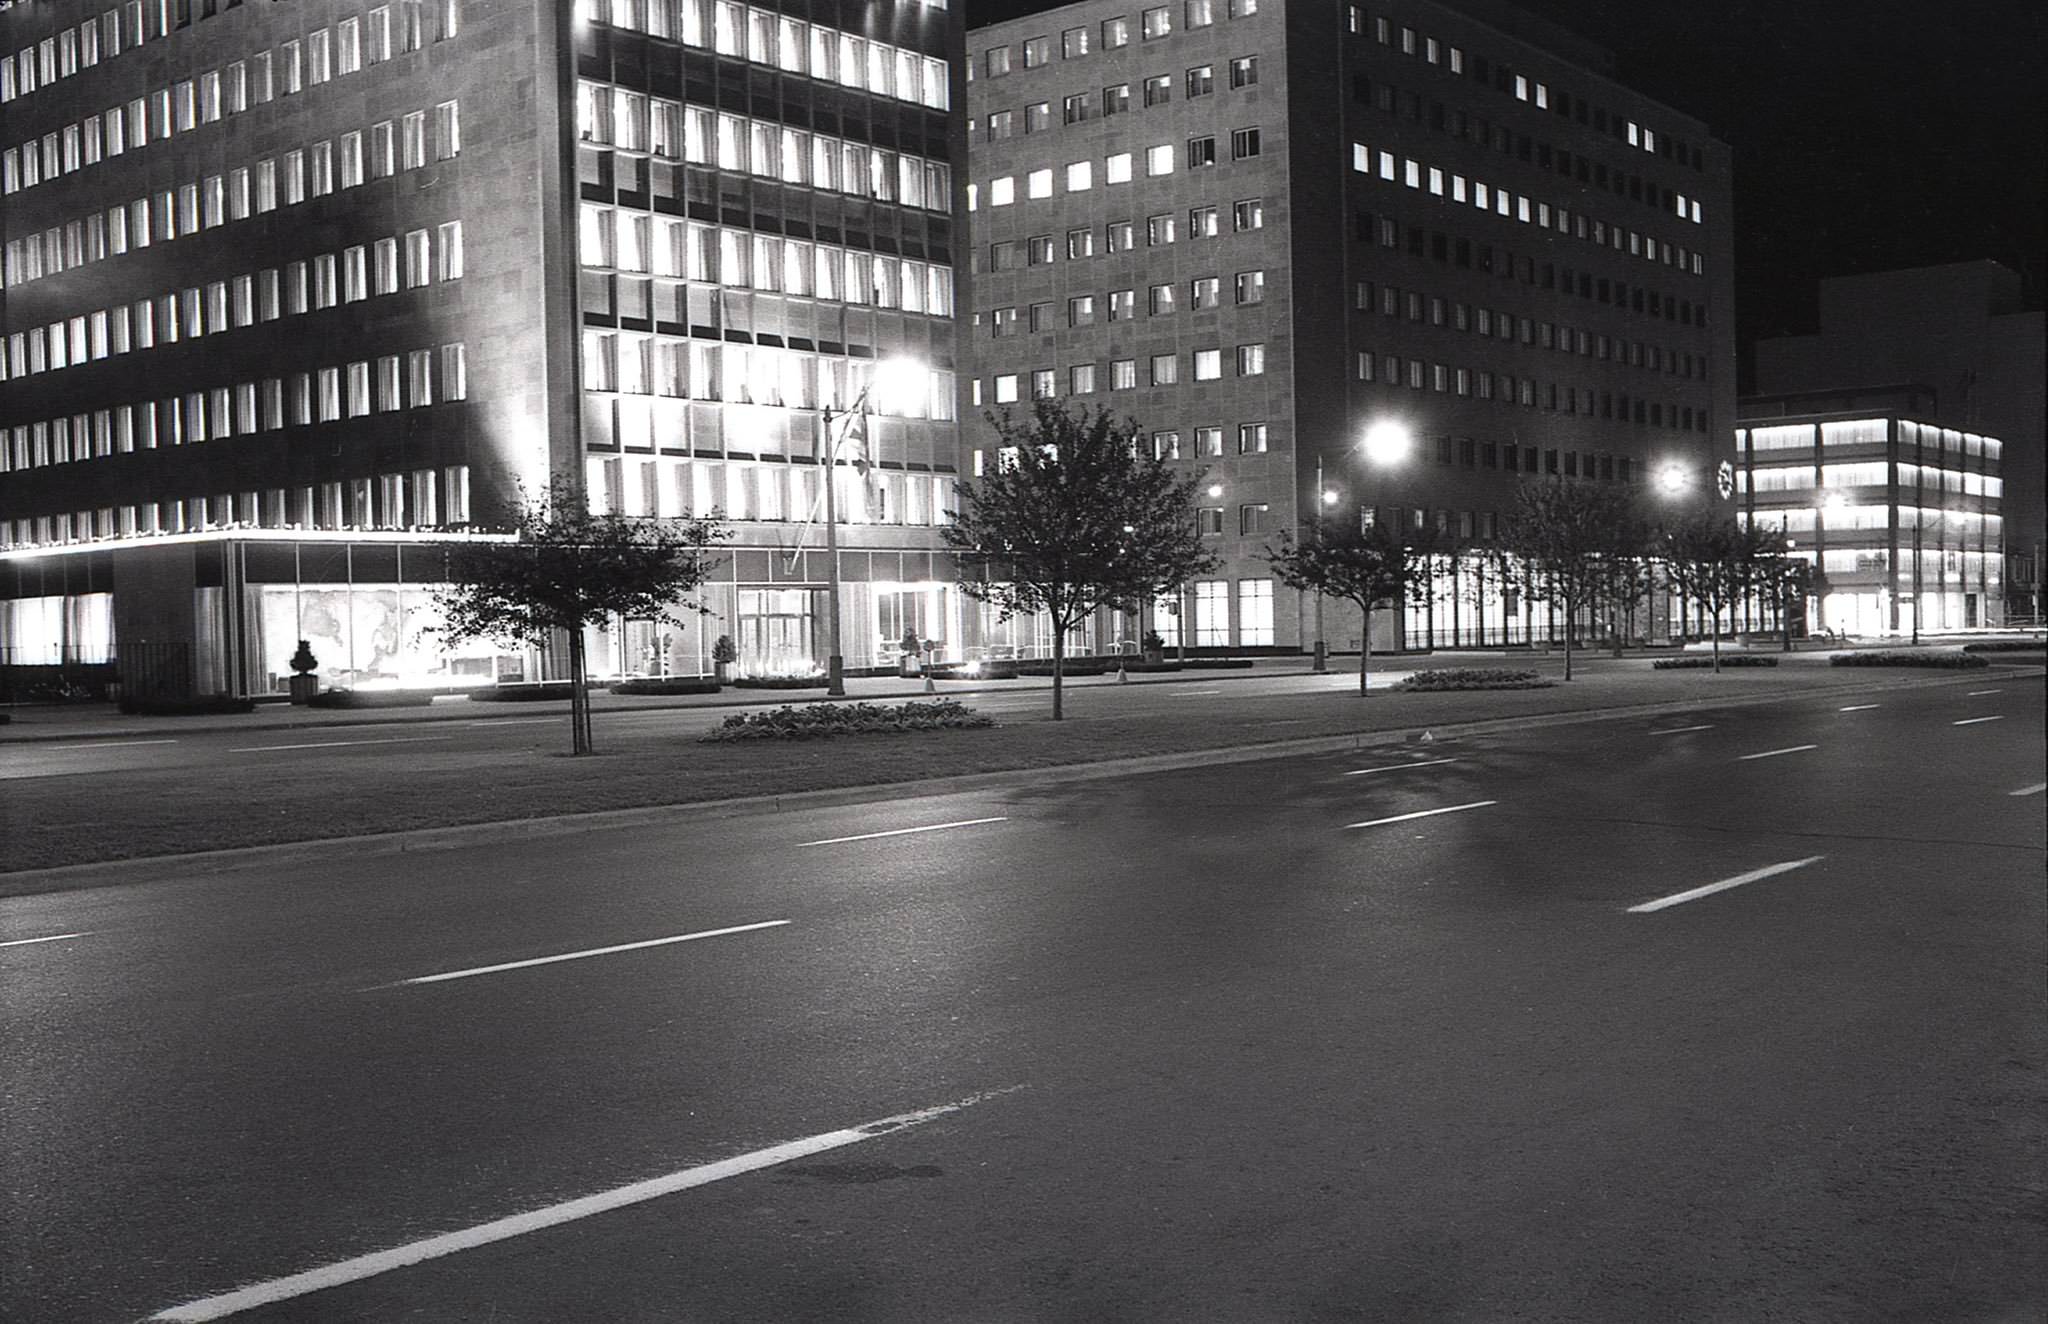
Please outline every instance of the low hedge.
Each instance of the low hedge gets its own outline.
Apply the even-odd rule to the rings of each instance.
[[[1988,667],[1989,663],[1981,656],[1960,652],[1918,652],[1891,650],[1834,653],[1830,658],[1830,665],[1840,667],[1895,667],[1945,669],[1972,669]]]
[[[1113,660],[1099,658],[1069,658],[1062,661],[1061,671],[1062,677],[1098,676],[1106,674],[1116,667]],[[1016,663],[1016,671],[1020,676],[1049,677],[1053,674],[1053,662],[1049,659],[1035,659]]]
[[[926,674],[936,681],[967,681],[1012,680],[1019,678],[1016,664],[1009,662],[992,663],[983,663],[979,671],[970,671],[962,664],[945,664],[929,668]]]
[[[1408,691],[1514,690],[1552,687],[1553,683],[1536,672],[1499,668],[1455,668],[1422,671],[1414,673],[1396,687]]]
[[[254,712],[255,704],[253,699],[224,696],[211,696],[187,698],[172,698],[127,696],[122,699],[119,706],[122,714],[152,716],[181,716],[243,714]]]
[[[611,693],[622,695],[670,695],[715,694],[721,692],[721,685],[716,679],[707,677],[670,677],[662,678],[640,677],[618,681],[608,687]]]
[[[318,693],[308,700],[307,706],[322,709],[368,709],[431,706],[434,695],[427,691],[329,689]]]
[[[1967,653],[2020,652],[2041,652],[2048,648],[2048,640],[2002,640],[1971,643],[1963,645],[1963,651]]]
[[[804,740],[848,735],[889,734],[929,730],[985,728],[995,726],[993,719],[950,699],[889,705],[865,703],[792,706],[729,716],[720,726],[700,739],[708,743],[756,740]]]
[[[1710,655],[1687,655],[1653,660],[1652,667],[1658,670],[1683,669],[1713,669],[1716,660]],[[1765,655],[1734,653],[1720,657],[1720,666],[1724,668],[1747,667],[1774,667],[1778,665],[1778,658]]]
[[[730,683],[736,689],[793,690],[798,689],[823,689],[828,687],[828,677],[822,673],[816,675],[745,677],[735,678]]]
[[[473,701],[486,702],[512,702],[552,700],[567,701],[573,696],[573,683],[569,681],[551,681],[547,682],[513,682],[481,687],[468,691],[468,698]]]
[[[1247,669],[1254,666],[1252,659],[1234,658],[1189,658],[1182,665],[1188,670],[1199,670]]]

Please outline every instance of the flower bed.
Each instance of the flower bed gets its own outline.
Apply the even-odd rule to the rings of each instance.
[[[1830,665],[1841,667],[1899,667],[1945,669],[1971,669],[1988,667],[1988,663],[1982,656],[1960,652],[1916,652],[1892,650],[1834,653],[1830,658]]]
[[[803,740],[846,735],[885,734],[931,730],[984,728],[996,725],[990,717],[949,699],[888,705],[864,703],[785,706],[772,710],[728,716],[721,726],[702,738],[706,742],[725,742],[749,740]]]
[[[434,696],[428,691],[330,689],[317,693],[306,702],[308,707],[326,709],[364,709],[430,706]]]
[[[1687,655],[1675,657],[1655,659],[1652,663],[1653,669],[1661,670],[1678,669],[1713,669],[1716,660],[1710,655]],[[1777,657],[1764,655],[1736,653],[1722,656],[1720,666],[1724,668],[1745,667],[1774,667],[1778,665]]]
[[[710,677],[639,677],[619,681],[608,687],[611,693],[623,695],[668,695],[715,694],[721,691],[720,682]]]
[[[1534,671],[1493,668],[1455,668],[1422,671],[1414,673],[1395,688],[1404,690],[1428,692],[1468,690],[1518,690],[1550,687],[1553,683]]]

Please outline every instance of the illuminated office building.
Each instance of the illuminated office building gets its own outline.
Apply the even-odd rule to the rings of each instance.
[[[115,661],[130,688],[247,695],[280,691],[296,641],[307,637],[334,683],[436,683],[530,670],[539,659],[445,646],[427,631],[447,543],[501,523],[524,495],[649,516],[725,512],[736,543],[701,624],[614,627],[592,643],[600,671],[708,671],[709,640],[729,632],[759,668],[823,661],[818,444],[825,409],[849,409],[883,359],[921,364],[916,390],[868,394],[845,437],[840,483],[850,662],[907,627],[943,637],[958,608],[937,559],[937,530],[955,468],[953,287],[958,15],[939,3],[755,7],[729,0],[294,0],[30,3],[0,9],[0,647],[14,664]]]
[[[1730,154],[1700,123],[1615,80],[1611,58],[1595,46],[1501,3],[1310,4],[1302,0],[1089,0],[969,33],[970,404],[979,412],[1050,397],[1135,418],[1154,451],[1206,473],[1199,517],[1224,566],[1145,619],[1172,642],[1186,619],[1194,647],[1306,649],[1315,637],[1309,603],[1280,587],[1260,553],[1321,506],[1338,516],[1433,530],[1472,548],[1492,540],[1521,480],[1549,477],[1626,485],[1674,463],[1705,481],[1734,420]],[[1544,636],[1551,623],[1486,580],[1481,556],[1465,556],[1426,603],[1381,616],[1376,644],[1487,645]],[[1403,423],[1415,442],[1403,463],[1375,468],[1359,451],[1365,430],[1382,419]],[[1335,648],[1357,648],[1361,622],[1331,606],[1325,636]],[[966,463],[986,465],[993,434],[975,418],[962,429]]]

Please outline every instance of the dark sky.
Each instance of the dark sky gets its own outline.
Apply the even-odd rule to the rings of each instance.
[[[2024,274],[2030,306],[2040,307],[2048,247],[2043,180],[2048,158],[2048,7],[2040,0],[1521,0],[1523,8],[1581,33],[1615,53],[1620,81],[1704,121],[1735,150],[1740,338],[1813,329],[1815,279],[1825,276],[1983,258],[1998,260]],[[971,26],[1056,7],[1041,0],[967,0]]]

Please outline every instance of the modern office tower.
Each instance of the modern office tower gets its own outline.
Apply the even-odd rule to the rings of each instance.
[[[423,683],[532,671],[546,660],[437,640],[428,589],[445,574],[446,543],[501,525],[521,501],[545,497],[648,517],[721,511],[735,520],[735,548],[699,624],[613,628],[592,643],[601,672],[708,671],[709,640],[730,633],[759,667],[823,662],[828,572],[818,525],[820,440],[837,453],[849,655],[911,627],[942,637],[953,600],[932,564],[953,467],[954,96],[961,20],[942,3],[802,4],[768,10],[729,0],[128,0],[0,6],[0,646],[13,664],[118,661],[130,690],[248,694],[278,692],[300,638],[336,684]],[[889,390],[866,390],[885,360],[905,364]]]
[[[1737,501],[1750,524],[1782,532],[1793,554],[1818,567],[1806,611],[1808,628],[1869,636],[1996,626],[2005,622],[2002,543],[2004,445],[1998,438],[1939,424],[1932,388],[1904,387],[1743,398],[1735,438],[1740,461]]]
[[[2048,557],[2048,496],[2044,496],[2044,460],[2048,455],[2048,381],[2041,368],[2048,353],[2042,310],[2025,308],[2019,275],[1995,262],[1977,261],[1820,280],[1818,333],[1761,340],[1756,347],[1756,392],[1784,399],[1791,393],[1832,394],[1896,383],[1919,383],[1935,396],[1919,413],[1957,429],[2004,438],[2006,591],[2008,619],[2042,618],[2042,568]]]
[[[1290,0],[1086,1],[969,33],[970,405],[996,411],[1048,396],[1135,419],[1153,449],[1205,474],[1200,519],[1224,566],[1147,619],[1170,642],[1187,619],[1194,647],[1306,649],[1315,638],[1315,606],[1280,587],[1260,553],[1314,512],[1430,530],[1474,548],[1493,539],[1521,481],[1539,478],[1630,484],[1664,468],[1705,485],[1734,419],[1729,154],[1699,123],[1615,81],[1603,51],[1500,3],[1343,5]],[[1464,557],[1425,603],[1375,618],[1376,645],[1488,645],[1544,636],[1553,624],[1489,582],[1480,556]],[[1378,422],[1401,424],[1413,442],[1403,459],[1379,466],[1361,452],[1361,438]],[[1358,648],[1361,623],[1326,604],[1325,636],[1333,648]],[[992,432],[973,418],[962,425],[968,463],[983,463]]]

